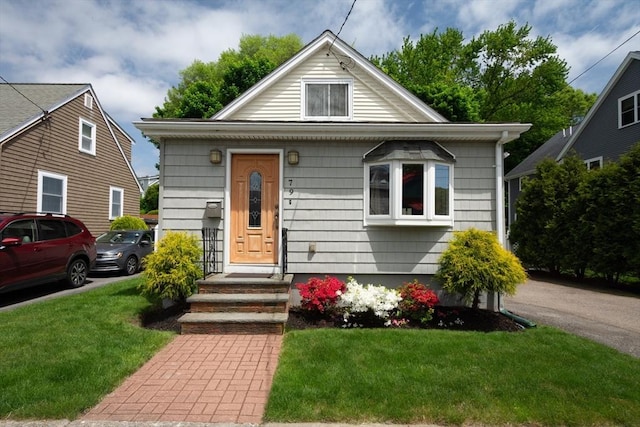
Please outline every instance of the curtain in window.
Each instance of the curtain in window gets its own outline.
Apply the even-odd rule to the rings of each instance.
[[[331,84],[330,87],[330,116],[343,117],[348,115],[348,84]]]
[[[445,165],[435,165],[435,215],[449,215],[449,167]]]
[[[369,215],[389,215],[389,195],[390,183],[389,178],[390,166],[388,163],[383,165],[374,165],[369,168],[370,175],[369,190]]]
[[[328,106],[329,94],[329,84],[308,84],[306,87],[306,103],[307,107],[306,116],[328,116],[329,114]]]

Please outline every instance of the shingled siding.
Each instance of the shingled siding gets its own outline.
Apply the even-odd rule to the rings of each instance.
[[[109,229],[109,206],[110,186],[124,189],[124,214],[139,215],[140,193],[135,181],[115,143],[95,102],[92,111],[84,107],[84,97],[82,95],[51,113],[50,118],[14,138],[3,146],[0,175],[2,182],[0,189],[0,211],[22,212],[26,211],[35,212],[37,207],[38,170],[67,176],[67,214],[81,219],[93,234],[97,235]],[[96,125],[97,133],[96,137],[97,143],[95,156],[78,151],[79,116]]]
[[[250,148],[296,150],[300,151],[300,165],[294,166],[284,165],[282,214],[283,226],[289,230],[288,271],[292,273],[394,274],[399,273],[434,274],[437,268],[436,263],[452,234],[452,229],[431,227],[363,227],[364,176],[362,156],[378,143],[321,141],[284,144],[280,142],[240,143],[233,141],[233,148]],[[162,190],[162,229],[186,230],[199,235],[202,227],[224,227],[224,221],[205,218],[204,211],[206,200],[224,198],[226,155],[222,165],[211,165],[208,160],[209,149],[215,148],[225,150],[225,143],[218,141],[173,142],[165,142],[163,153],[164,186]],[[491,143],[460,143],[443,144],[456,156],[457,161],[454,168],[454,201],[455,231],[474,227],[487,230],[495,230],[495,145]],[[316,243],[316,253],[309,252],[309,243]]]

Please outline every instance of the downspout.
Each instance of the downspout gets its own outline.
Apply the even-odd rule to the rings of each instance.
[[[504,192],[504,151],[503,146],[508,140],[508,131],[503,131],[501,138],[497,141],[495,150],[496,174],[496,220],[497,236],[500,243],[504,248],[506,240]],[[497,294],[489,293],[487,297],[487,309],[493,311],[497,311],[514,321],[524,328],[529,328],[536,327],[535,323],[524,318],[516,315],[505,309],[502,300],[500,292]]]
[[[504,155],[503,144],[509,141],[509,131],[503,130],[501,137],[496,141],[495,152],[496,206],[496,232],[499,243],[505,247],[505,236],[504,197]],[[494,311],[501,311],[503,307],[499,293],[491,292],[487,294],[487,310]]]

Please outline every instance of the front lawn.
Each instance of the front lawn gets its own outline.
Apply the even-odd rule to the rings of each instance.
[[[74,419],[98,402],[172,339],[175,334],[144,329],[136,325],[139,314],[150,305],[135,289],[140,279],[130,279],[84,293],[51,300],[0,313],[0,418],[19,419]]]
[[[498,332],[491,333],[408,329],[374,329],[360,330],[316,329],[290,332],[286,335],[265,416],[267,422],[422,423],[502,425],[575,426],[640,425],[640,360],[598,344],[546,326],[518,333]]]

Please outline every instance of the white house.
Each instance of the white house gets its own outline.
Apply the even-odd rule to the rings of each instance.
[[[455,231],[472,227],[495,231],[504,242],[503,145],[518,138],[531,125],[515,123],[486,124],[451,123],[403,88],[328,30],[209,120],[144,119],[133,124],[147,135],[160,142],[160,182],[159,225],[161,230],[186,230],[199,235],[204,227],[219,230],[216,251],[222,273],[292,273],[298,283],[313,275],[354,275],[357,279],[397,286],[414,278],[427,281],[437,270],[437,261]]]

